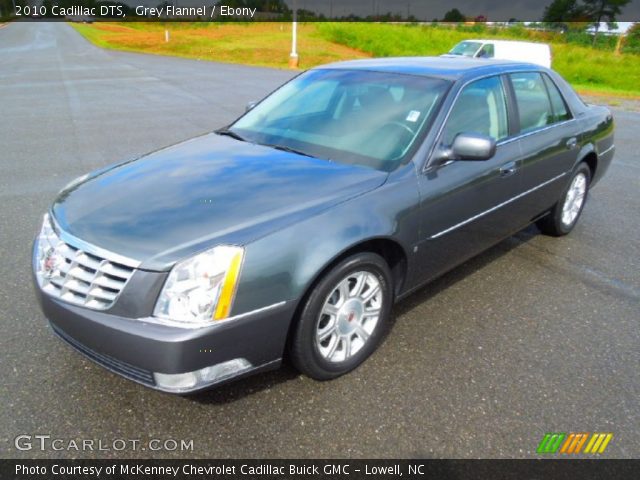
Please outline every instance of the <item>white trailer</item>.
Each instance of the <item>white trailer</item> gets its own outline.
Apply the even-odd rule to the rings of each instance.
[[[550,69],[552,59],[550,45],[543,43],[481,39],[470,39],[459,43],[443,56],[464,56],[476,58],[492,58],[527,62],[541,65]]]

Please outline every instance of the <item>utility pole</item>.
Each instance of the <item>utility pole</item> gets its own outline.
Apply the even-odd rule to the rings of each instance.
[[[614,53],[617,56],[619,56],[621,52],[622,45],[624,44],[625,38],[625,33],[620,33],[622,34],[619,34]]]
[[[294,0],[293,5],[293,11],[292,34],[292,44],[291,51],[289,59],[289,68],[297,68],[299,64],[299,59],[297,51],[297,0]]]

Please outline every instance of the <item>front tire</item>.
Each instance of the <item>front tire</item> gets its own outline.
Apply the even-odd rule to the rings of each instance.
[[[591,178],[591,172],[589,166],[584,163],[580,163],[574,171],[568,186],[563,193],[564,194],[548,215],[539,220],[536,224],[542,233],[553,236],[560,236],[567,235],[575,226],[581,214],[587,199],[588,191]]]
[[[377,348],[389,323],[390,311],[393,300],[393,289],[389,268],[383,258],[376,254],[365,252],[349,257],[338,264],[320,279],[309,295],[303,307],[291,341],[290,351],[292,362],[299,371],[316,380],[326,380],[338,377],[356,368]]]

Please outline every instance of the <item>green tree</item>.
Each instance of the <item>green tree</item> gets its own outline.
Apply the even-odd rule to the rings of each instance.
[[[4,17],[8,17],[14,14],[13,4],[11,0],[0,0],[0,18]]]
[[[584,7],[578,3],[578,0],[555,0],[545,8],[542,20],[544,23],[553,28],[566,28],[566,23],[577,21],[584,15]]]
[[[445,13],[443,20],[445,22],[461,22],[465,21],[465,17],[457,8],[453,8]]]
[[[632,41],[634,41],[640,43],[640,22],[636,22],[638,23],[635,23],[628,29],[627,34],[627,38]]]
[[[583,0],[585,5],[585,12],[594,27],[593,45],[595,45],[601,22],[605,21],[611,26],[616,22],[616,15],[620,14],[623,7],[627,5],[632,0]]]
[[[625,45],[623,51],[630,53],[640,53],[640,22],[633,24],[629,29],[626,34]]]

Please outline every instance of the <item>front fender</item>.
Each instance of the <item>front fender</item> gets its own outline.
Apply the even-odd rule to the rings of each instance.
[[[335,206],[321,213],[259,239],[246,246],[244,263],[233,309],[233,315],[240,314],[284,301],[299,300],[322,271],[345,252],[363,242],[380,238],[389,238],[399,243],[408,255],[417,241],[419,229],[418,207],[419,199],[415,174],[412,165],[390,176],[388,181],[378,188]]]

